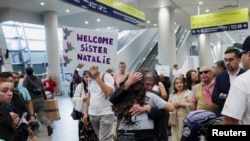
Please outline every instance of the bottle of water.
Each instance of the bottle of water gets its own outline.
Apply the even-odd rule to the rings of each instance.
[[[183,130],[183,136],[188,137],[189,137],[190,133],[190,129],[187,127],[186,126]]]

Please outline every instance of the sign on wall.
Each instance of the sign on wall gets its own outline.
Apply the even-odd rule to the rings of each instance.
[[[116,63],[117,55],[118,35],[119,34],[115,32],[99,31],[94,30],[77,28],[69,27],[63,27],[63,55],[64,67],[73,68],[73,69],[78,67],[79,68],[83,67],[87,69],[94,65],[99,67],[100,71],[104,71],[109,68],[113,68],[117,65]]]
[[[243,9],[239,9],[226,11],[214,13],[205,14],[193,16],[191,16],[191,31],[192,35],[208,33],[218,32],[235,30],[246,29],[248,28],[248,8],[241,8]]]
[[[82,8],[91,10],[98,13],[115,18],[134,25],[145,28],[145,13],[129,5],[119,1],[120,0],[62,0],[64,1],[71,4]]]

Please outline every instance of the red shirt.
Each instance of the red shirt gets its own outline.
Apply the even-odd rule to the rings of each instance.
[[[53,80],[45,80],[43,83],[43,85],[45,89],[45,91],[48,91],[53,93],[54,92],[54,88],[57,86],[55,81]],[[47,86],[47,83],[49,87],[45,87]]]

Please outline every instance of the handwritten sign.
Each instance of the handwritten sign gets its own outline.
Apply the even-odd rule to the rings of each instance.
[[[157,70],[158,75],[163,74],[164,76],[168,76],[169,78],[170,74],[170,66],[161,65],[157,65],[156,63],[155,68],[156,72]]]
[[[64,67],[75,68],[80,66],[89,69],[89,67],[93,66],[98,66],[101,71],[105,71],[108,68],[114,68],[116,65],[118,38],[118,34],[115,32],[98,31],[94,30],[77,28],[69,27],[63,27],[63,55]]]

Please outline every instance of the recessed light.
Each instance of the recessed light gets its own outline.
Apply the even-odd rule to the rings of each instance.
[[[64,10],[68,13],[71,11],[68,9]]]
[[[207,13],[211,11],[208,9],[206,9],[205,12],[207,12]]]
[[[97,18],[97,22],[100,22],[102,20],[98,19]]]
[[[88,21],[85,21],[85,24],[88,24]]]
[[[96,29],[98,31],[101,29]]]
[[[154,26],[157,26],[157,24],[154,24]]]
[[[201,1],[197,3],[200,5],[202,5],[204,3]]]
[[[111,27],[107,27],[107,29],[111,29]]]
[[[120,30],[118,29],[114,30],[118,32]]]
[[[150,21],[147,21],[148,24],[150,24]]]
[[[42,6],[46,4],[43,2],[40,3],[41,7]]]

